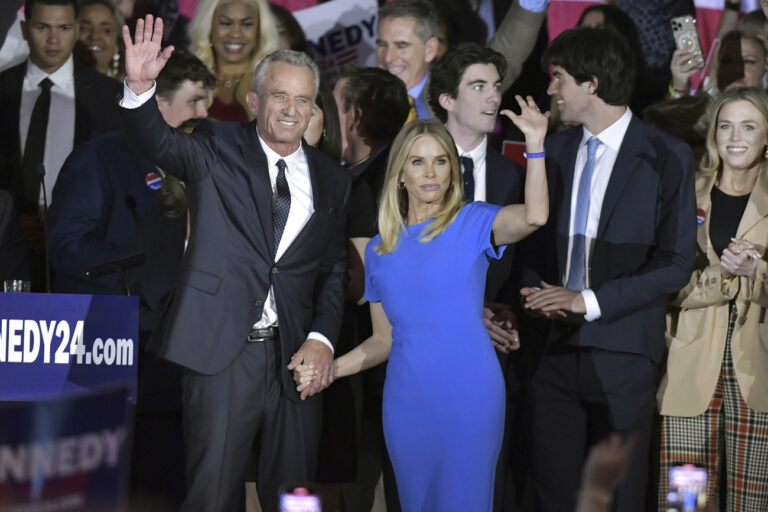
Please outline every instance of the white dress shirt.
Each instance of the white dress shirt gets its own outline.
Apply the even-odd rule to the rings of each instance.
[[[53,83],[51,90],[51,98],[46,136],[45,153],[43,161],[45,169],[44,185],[48,200],[50,200],[54,184],[64,162],[72,151],[74,143],[75,117],[75,100],[74,69],[72,55],[57,71],[52,74],[47,74],[30,61],[27,62],[27,71],[23,82],[19,115],[19,129],[22,157],[26,143],[28,132],[35,103],[41,92],[39,84],[47,76]],[[40,194],[40,204],[43,204],[43,194]]]
[[[615,122],[598,134],[594,135],[584,128],[576,159],[573,180],[570,213],[568,254],[563,279],[564,287],[568,280],[574,231],[574,220],[576,209],[579,185],[581,175],[587,160],[587,140],[595,135],[601,142],[596,151],[595,162],[590,189],[590,199],[585,238],[585,272],[586,288],[581,292],[585,302],[586,309],[585,320],[592,321],[599,319],[601,315],[601,311],[593,290],[590,289],[590,267],[589,263],[597,234],[603,202],[612,171],[621,145],[632,117],[631,111],[628,107],[624,114]]]
[[[486,201],[486,167],[487,135],[475,148],[470,151],[466,151],[456,144],[458,154],[462,157],[470,157],[473,161],[474,193],[473,201]],[[462,165],[462,174],[465,171]]]
[[[288,218],[276,252],[275,261],[279,260],[306,224],[314,212],[312,189],[308,164],[304,150],[301,146],[292,154],[282,157],[270,148],[259,135],[258,139],[267,159],[270,181],[274,197],[276,179],[278,171],[276,163],[279,159],[283,159],[286,164],[285,174],[290,189],[291,201]],[[272,286],[264,302],[262,317],[253,327],[260,328],[278,325],[278,315]],[[125,108],[137,108],[153,97],[156,88],[154,84],[151,89],[138,96],[126,86],[124,86],[124,96],[120,103]],[[321,333],[312,331],[306,337],[321,341],[329,347],[333,353],[333,346],[326,336]]]

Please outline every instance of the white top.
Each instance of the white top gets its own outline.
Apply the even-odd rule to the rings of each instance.
[[[285,157],[281,157],[267,145],[259,135],[258,139],[267,159],[271,186],[274,194],[276,178],[278,171],[276,164],[278,160],[282,158],[286,163],[286,178],[288,182],[291,195],[291,203],[288,218],[276,254],[275,261],[279,260],[314,213],[312,191],[309,169],[305,153],[301,146],[293,153]],[[271,286],[264,302],[262,317],[253,327],[260,328],[278,325],[278,316],[272,287]],[[137,108],[154,96],[156,85],[149,90],[138,96],[125,85],[123,98],[120,103],[123,108]],[[325,335],[312,331],[306,337],[321,341],[329,347],[333,353],[333,346]]]
[[[19,129],[22,157],[26,143],[34,105],[41,92],[39,84],[46,77],[52,81],[50,109],[46,134],[45,154],[43,160],[45,171],[44,183],[48,200],[50,200],[54,184],[64,162],[72,151],[74,143],[75,119],[75,92],[73,60],[71,54],[66,62],[56,71],[52,74],[47,74],[30,61],[27,61],[27,71],[23,82],[19,115]],[[42,206],[44,197],[41,192],[39,200]]]
[[[587,160],[587,140],[595,135],[601,142],[596,151],[595,164],[591,180],[589,209],[585,237],[585,289],[581,292],[584,298],[586,309],[585,319],[590,322],[601,317],[601,311],[594,292],[589,288],[590,282],[590,267],[589,263],[598,229],[603,202],[609,181],[618,153],[632,117],[631,111],[628,107],[624,114],[615,122],[598,134],[592,134],[584,126],[582,139],[580,143],[576,158],[573,180],[570,213],[568,254],[562,283],[567,283],[570,266],[571,251],[574,232],[574,222],[580,178]]]
[[[461,157],[468,157],[472,159],[474,165],[473,169],[474,185],[474,201],[486,201],[487,194],[486,193],[486,165],[487,143],[487,135],[475,148],[470,151],[466,151],[456,144],[457,151]],[[463,164],[462,166],[462,174],[464,171]]]

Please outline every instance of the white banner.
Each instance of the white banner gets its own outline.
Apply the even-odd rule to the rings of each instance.
[[[302,27],[308,39],[312,56],[317,62],[325,79],[333,83],[344,65],[354,63],[365,66],[375,66],[375,43],[377,27],[377,17],[378,5],[376,0],[334,0],[317,6],[295,12],[294,15]]]

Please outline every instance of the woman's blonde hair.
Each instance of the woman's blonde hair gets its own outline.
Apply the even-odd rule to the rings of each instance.
[[[712,110],[705,142],[706,149],[700,164],[701,171],[708,173],[722,173],[723,163],[717,145],[716,136],[719,115],[725,105],[739,101],[746,101],[753,105],[761,115],[764,130],[768,133],[768,94],[756,88],[746,87],[740,87],[723,92],[716,102]],[[761,160],[759,172],[763,173],[768,167],[768,159],[766,159],[766,148],[764,148],[762,162]]]
[[[247,93],[251,91],[253,72],[256,67],[263,58],[278,49],[278,36],[275,26],[275,21],[267,4],[266,0],[240,0],[255,9],[258,15],[258,39],[248,68],[239,83],[235,92],[235,98],[243,106],[250,118],[252,115],[245,99]],[[189,28],[190,44],[190,51],[196,56],[216,75],[216,58],[211,42],[211,34],[214,12],[218,6],[234,0],[202,0],[198,6]]]
[[[380,201],[378,223],[381,241],[375,248],[378,254],[388,254],[396,249],[402,233],[406,232],[405,219],[408,213],[409,201],[407,190],[400,187],[400,179],[408,157],[415,142],[422,137],[432,136],[445,150],[450,162],[451,174],[450,182],[440,207],[431,223],[423,230],[420,241],[427,242],[441,233],[453,222],[463,205],[463,184],[460,165],[454,141],[442,123],[436,120],[414,120],[403,127],[393,142],[389,156],[386,174]]]

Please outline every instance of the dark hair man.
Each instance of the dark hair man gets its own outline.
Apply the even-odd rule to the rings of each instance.
[[[119,117],[114,99],[119,92],[119,83],[72,61],[72,51],[77,40],[76,8],[73,0],[26,0],[25,5],[26,20],[21,22],[22,33],[30,48],[28,61],[0,73],[0,187],[10,191],[15,200],[29,245],[33,252],[33,291],[42,291],[45,272],[43,255],[44,241],[42,223],[39,212],[45,196],[41,192],[41,183],[49,199],[62,164],[74,147],[94,137],[120,128]]]
[[[636,435],[638,442],[625,476],[616,493],[614,510],[647,511],[644,500],[648,473],[649,449],[659,368],[665,349],[665,310],[668,297],[689,281],[694,262],[696,233],[693,160],[688,146],[640,121],[627,107],[635,80],[632,53],[623,37],[610,28],[580,28],[560,33],[544,54],[544,64],[552,66],[553,79],[547,92],[555,98],[562,120],[581,125],[550,136],[546,142],[551,204],[550,221],[539,236],[521,251],[525,266],[524,307],[544,323],[522,332],[523,338],[546,348],[529,388],[532,470],[537,510],[573,510],[583,462],[588,447],[614,430],[626,437]]]
[[[402,81],[387,71],[376,68],[363,68],[354,66],[345,68],[341,73],[333,91],[339,114],[342,134],[343,160],[354,176],[364,179],[370,188],[375,200],[381,192],[388,154],[389,145],[398,133],[408,115],[410,108],[407,93]]]
[[[503,205],[521,202],[523,189],[524,173],[521,167],[488,146],[487,135],[494,130],[501,101],[501,88],[506,66],[505,58],[494,50],[467,43],[449,50],[435,64],[428,87],[431,107],[436,116],[445,123],[454,140],[461,159],[464,178],[465,200],[470,201],[478,200]],[[489,268],[486,290],[486,326],[497,348],[505,352],[517,347],[519,340],[511,309],[502,303],[511,301],[503,287],[510,275],[513,251],[507,251],[502,259],[493,263]]]
[[[318,66],[305,54],[282,49],[268,55],[257,68],[247,102],[256,120],[244,126],[237,123],[204,123],[190,136],[168,127],[152,101],[153,83],[173,49],[161,50],[162,21],[149,15],[136,23],[135,44],[124,26],[127,77],[122,105],[130,141],[142,154],[186,183],[192,230],[182,269],[182,280],[150,350],[184,368],[183,386],[184,428],[188,491],[182,509],[236,511],[244,506],[244,478],[252,447],[256,452],[258,495],[264,510],[277,510],[279,484],[312,480],[315,475],[321,403],[317,400],[301,400],[329,385],[333,375],[333,343],[338,335],[347,282],[345,232],[350,182],[347,173],[329,159],[301,142],[309,121],[319,82]],[[314,365],[319,377],[299,396],[290,371],[302,363]]]

